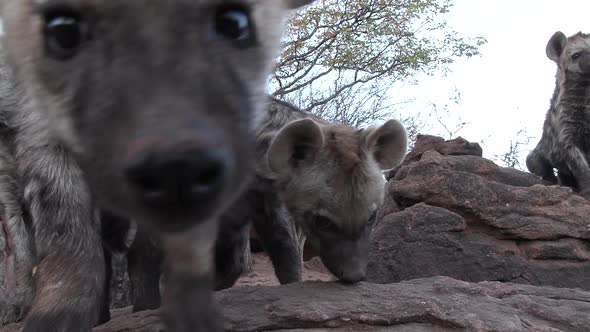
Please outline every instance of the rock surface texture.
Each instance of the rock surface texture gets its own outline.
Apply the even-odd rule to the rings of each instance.
[[[488,280],[584,289],[590,291],[590,203],[566,187],[548,186],[540,179],[528,173],[501,167],[479,156],[474,144],[458,139],[446,142],[427,136],[422,136],[404,163],[390,174],[391,179],[387,185],[387,199],[381,211],[380,221],[374,229],[367,280],[379,283],[391,283],[405,280],[443,275],[471,282]]]
[[[399,331],[501,331],[505,332],[520,331],[587,331],[590,324],[590,293],[585,291],[494,282],[469,283],[445,277],[427,278],[392,284],[377,284],[363,283],[353,286],[330,282],[308,282],[278,287],[259,286],[235,288],[219,292],[218,299],[226,319],[227,331]],[[105,325],[95,328],[94,332],[159,332],[163,329],[157,311],[123,314]],[[3,332],[17,331],[17,328],[5,328]]]

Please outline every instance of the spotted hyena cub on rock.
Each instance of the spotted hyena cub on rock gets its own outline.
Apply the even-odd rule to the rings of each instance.
[[[221,331],[222,325],[213,308],[212,293],[214,272],[213,253],[220,214],[238,196],[254,166],[254,129],[265,101],[265,82],[277,55],[284,20],[289,11],[312,0],[132,0],[116,1],[94,0],[0,0],[0,11],[4,32],[0,57],[0,123],[2,139],[14,161],[17,181],[22,185],[23,206],[29,215],[36,271],[34,277],[35,295],[24,323],[24,331],[87,332],[96,323],[103,294],[104,260],[99,230],[98,206],[138,222],[161,242],[168,259],[169,283],[164,295],[164,317],[168,331]],[[21,232],[9,232],[7,243],[21,243]]]
[[[561,32],[556,32],[549,41],[546,48],[547,57],[557,63],[556,86],[544,124],[542,137],[536,148],[527,156],[526,165],[531,172],[548,180],[572,187],[584,197],[590,200],[590,168],[587,160],[590,155],[590,35],[580,32],[568,38]],[[557,179],[554,173],[554,167],[557,171]]]
[[[257,154],[256,181],[234,206],[235,210],[253,222],[254,227],[272,261],[279,281],[284,284],[301,280],[302,266],[301,246],[298,242],[298,234],[302,234],[318,252],[324,264],[340,281],[355,282],[365,278],[370,233],[375,214],[384,197],[384,179],[382,171],[393,168],[401,162],[407,150],[407,137],[404,127],[396,120],[390,120],[382,125],[361,129],[331,123],[286,103],[273,99],[257,134]],[[220,248],[225,242],[220,241],[216,254],[218,272],[217,289],[231,286],[243,270],[243,248]],[[236,236],[235,229],[225,227],[221,231],[221,236]],[[222,225],[232,224],[232,208],[222,219]],[[241,232],[242,236],[247,237],[249,232]],[[231,262],[236,263],[230,268],[226,267]]]

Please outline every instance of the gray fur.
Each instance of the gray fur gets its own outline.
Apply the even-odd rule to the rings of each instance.
[[[253,24],[252,44],[238,44],[217,35],[212,24],[219,10],[227,10],[226,2],[220,0],[172,1],[131,0],[110,2],[91,0],[72,0],[65,2],[49,0],[8,0],[0,2],[4,34],[0,59],[0,123],[7,132],[2,138],[15,165],[16,177],[22,181],[24,209],[30,214],[35,267],[34,281],[35,295],[24,325],[24,331],[87,332],[97,322],[104,294],[105,272],[97,206],[142,223],[145,229],[158,237],[167,253],[168,282],[163,299],[165,320],[169,331],[220,331],[223,327],[212,303],[213,248],[218,226],[218,215],[231,203],[247,182],[252,160],[251,132],[264,102],[264,84],[278,50],[282,22],[288,9],[311,1],[281,0],[236,1],[242,7],[246,7]],[[221,154],[226,168],[222,174],[220,189],[207,204],[174,201],[172,206],[147,204],[130,179],[129,172],[136,172],[132,166],[146,156],[193,162],[196,157],[188,153],[200,149]],[[58,58],[51,53],[51,41],[44,33],[46,20],[63,13],[75,15],[82,24],[82,42],[72,58]],[[26,247],[27,241],[18,231],[7,236]],[[179,183],[178,177],[188,175],[169,172],[160,175]]]
[[[23,213],[23,199],[22,186],[18,177],[12,154],[4,145],[0,144],[0,326],[5,324],[23,319],[33,300],[33,270],[35,263],[33,241],[31,237],[30,221]]]
[[[529,171],[549,181],[572,187],[580,193],[585,198],[590,198],[590,168],[588,164],[588,159],[590,152],[590,90],[590,35],[581,32],[567,38],[562,32],[556,32],[549,41],[546,48],[547,57],[557,63],[556,85],[550,107],[547,113],[543,128],[543,135],[534,150],[529,153],[526,162]],[[557,169],[558,177],[554,175],[554,168]]]
[[[70,331],[73,326],[82,331],[89,330],[96,323],[98,314],[97,309],[103,295],[104,274],[102,270],[104,265],[100,239],[98,220],[95,216],[92,199],[82,173],[72,155],[60,144],[48,134],[47,124],[34,109],[15,79],[9,66],[1,63],[0,115],[5,134],[2,139],[14,162],[15,174],[13,178],[21,179],[19,188],[4,188],[3,196],[23,191],[23,204],[18,206],[4,200],[4,208],[26,212],[30,217],[31,222],[29,232],[16,232],[8,235],[17,243],[27,243],[32,237],[33,250],[28,258],[23,257],[23,263],[32,260],[36,271],[34,279],[35,298],[22,308],[32,307],[26,318],[24,331]],[[8,181],[1,184],[7,186]]]

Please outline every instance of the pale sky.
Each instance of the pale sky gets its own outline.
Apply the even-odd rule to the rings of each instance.
[[[408,112],[423,110],[433,101],[446,102],[456,87],[461,95],[460,105],[451,105],[451,117],[447,120],[452,127],[459,117],[468,124],[458,134],[471,141],[483,141],[484,156],[489,157],[506,152],[519,129],[526,129],[528,136],[533,136],[528,151],[534,147],[541,135],[543,122],[554,88],[556,65],[544,55],[546,44],[555,31],[560,30],[569,36],[580,31],[590,33],[590,1],[580,0],[505,0],[489,1],[475,0],[455,0],[449,21],[451,27],[465,36],[483,35],[489,42],[481,48],[481,57],[458,60],[451,66],[452,72],[446,76],[421,77],[418,86],[404,88],[397,92],[402,97],[417,97],[416,102],[408,107]],[[434,124],[429,133],[445,133],[442,129]],[[527,155],[525,151],[521,160]]]

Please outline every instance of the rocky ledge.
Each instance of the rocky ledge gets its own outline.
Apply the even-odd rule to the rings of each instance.
[[[446,276],[470,282],[497,281],[572,288],[590,289],[590,203],[569,188],[548,184],[529,173],[498,166],[491,161],[481,157],[481,148],[460,138],[450,141],[430,136],[421,136],[403,164],[391,173],[386,189],[386,201],[380,211],[379,222],[373,231],[368,276],[370,282],[390,283],[419,278]]]
[[[422,331],[537,331],[587,331],[590,324],[590,293],[581,290],[535,286],[496,282],[469,283],[445,277],[435,277],[388,284],[361,283],[356,285],[345,285],[333,282],[307,282],[278,287],[260,286],[234,288],[219,292],[217,296],[226,320],[227,331]],[[158,311],[147,311],[134,314],[127,313],[120,315],[105,325],[95,328],[94,332],[163,332]],[[19,331],[17,326],[1,329],[5,332]]]

